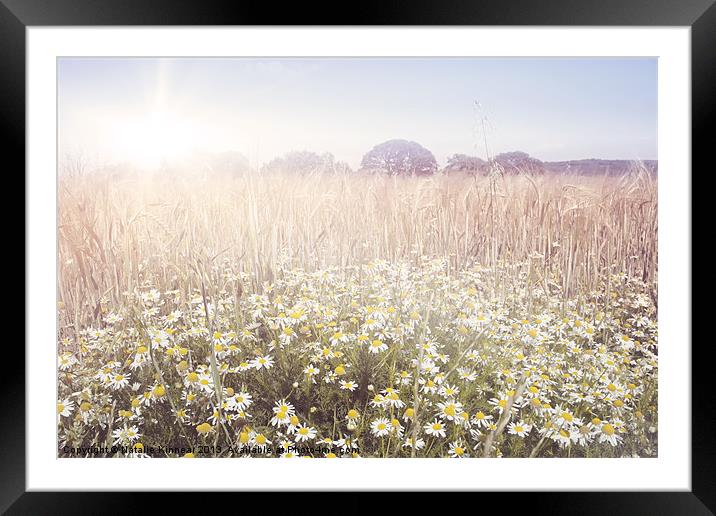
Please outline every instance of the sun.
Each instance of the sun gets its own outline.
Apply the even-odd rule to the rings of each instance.
[[[157,168],[165,161],[174,160],[189,152],[193,145],[191,125],[187,120],[174,114],[167,110],[156,109],[150,111],[143,115],[125,119],[115,126],[112,137],[116,147],[120,148],[124,158],[140,168],[153,169]]]

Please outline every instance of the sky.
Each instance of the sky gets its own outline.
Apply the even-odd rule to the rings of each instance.
[[[195,151],[209,152],[238,151],[257,166],[293,149],[328,152],[357,169],[364,154],[381,141],[397,138],[415,141],[432,151],[441,166],[455,152],[483,157],[518,149],[545,161],[594,158],[613,159],[657,159],[657,60],[653,58],[154,58],[60,58],[58,65],[58,112],[60,157],[81,155],[104,163],[127,162],[146,168],[157,166],[162,159],[175,160]]]

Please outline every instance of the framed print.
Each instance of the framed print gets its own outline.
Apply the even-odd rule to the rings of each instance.
[[[706,158],[706,127],[712,122],[715,9],[710,1],[673,4],[551,2],[538,10],[524,1],[488,7],[462,3],[438,10],[426,3],[404,11],[386,5],[350,20],[323,11],[320,25],[309,11],[259,12],[244,6],[165,4],[126,6],[77,2],[2,2],[2,55],[9,150],[26,173],[26,340],[5,380],[9,426],[4,424],[3,510],[18,514],[130,507],[128,491],[481,491],[526,491],[509,510],[531,510],[535,503],[552,512],[678,512],[710,514],[714,507],[710,400],[705,347],[691,338],[691,169]]]

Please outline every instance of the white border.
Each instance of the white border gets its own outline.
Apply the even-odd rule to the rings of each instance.
[[[316,489],[635,490],[690,490],[690,190],[690,29],[686,27],[660,28],[443,28],[49,28],[29,27],[27,31],[27,203],[27,398],[27,490],[122,490]],[[659,297],[660,301],[659,414],[659,457],[654,459],[486,459],[470,461],[411,459],[300,460],[296,461],[203,459],[201,463],[191,460],[56,459],[55,368],[56,159],[56,57],[63,56],[562,56],[574,56],[659,56]]]

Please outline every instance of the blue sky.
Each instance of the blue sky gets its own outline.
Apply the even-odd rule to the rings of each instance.
[[[463,153],[486,157],[485,137],[490,154],[519,149],[543,160],[594,158],[623,159],[657,159],[657,59],[648,58],[298,58],[294,59],[234,58],[159,59],[109,58],[105,59],[61,58],[58,66],[60,155],[81,153],[103,161],[127,161],[153,167],[161,158],[175,159],[193,150],[242,152],[254,165],[291,150],[327,151],[356,168],[363,154],[376,144],[393,137],[417,141],[432,151],[442,165],[450,154]]]

